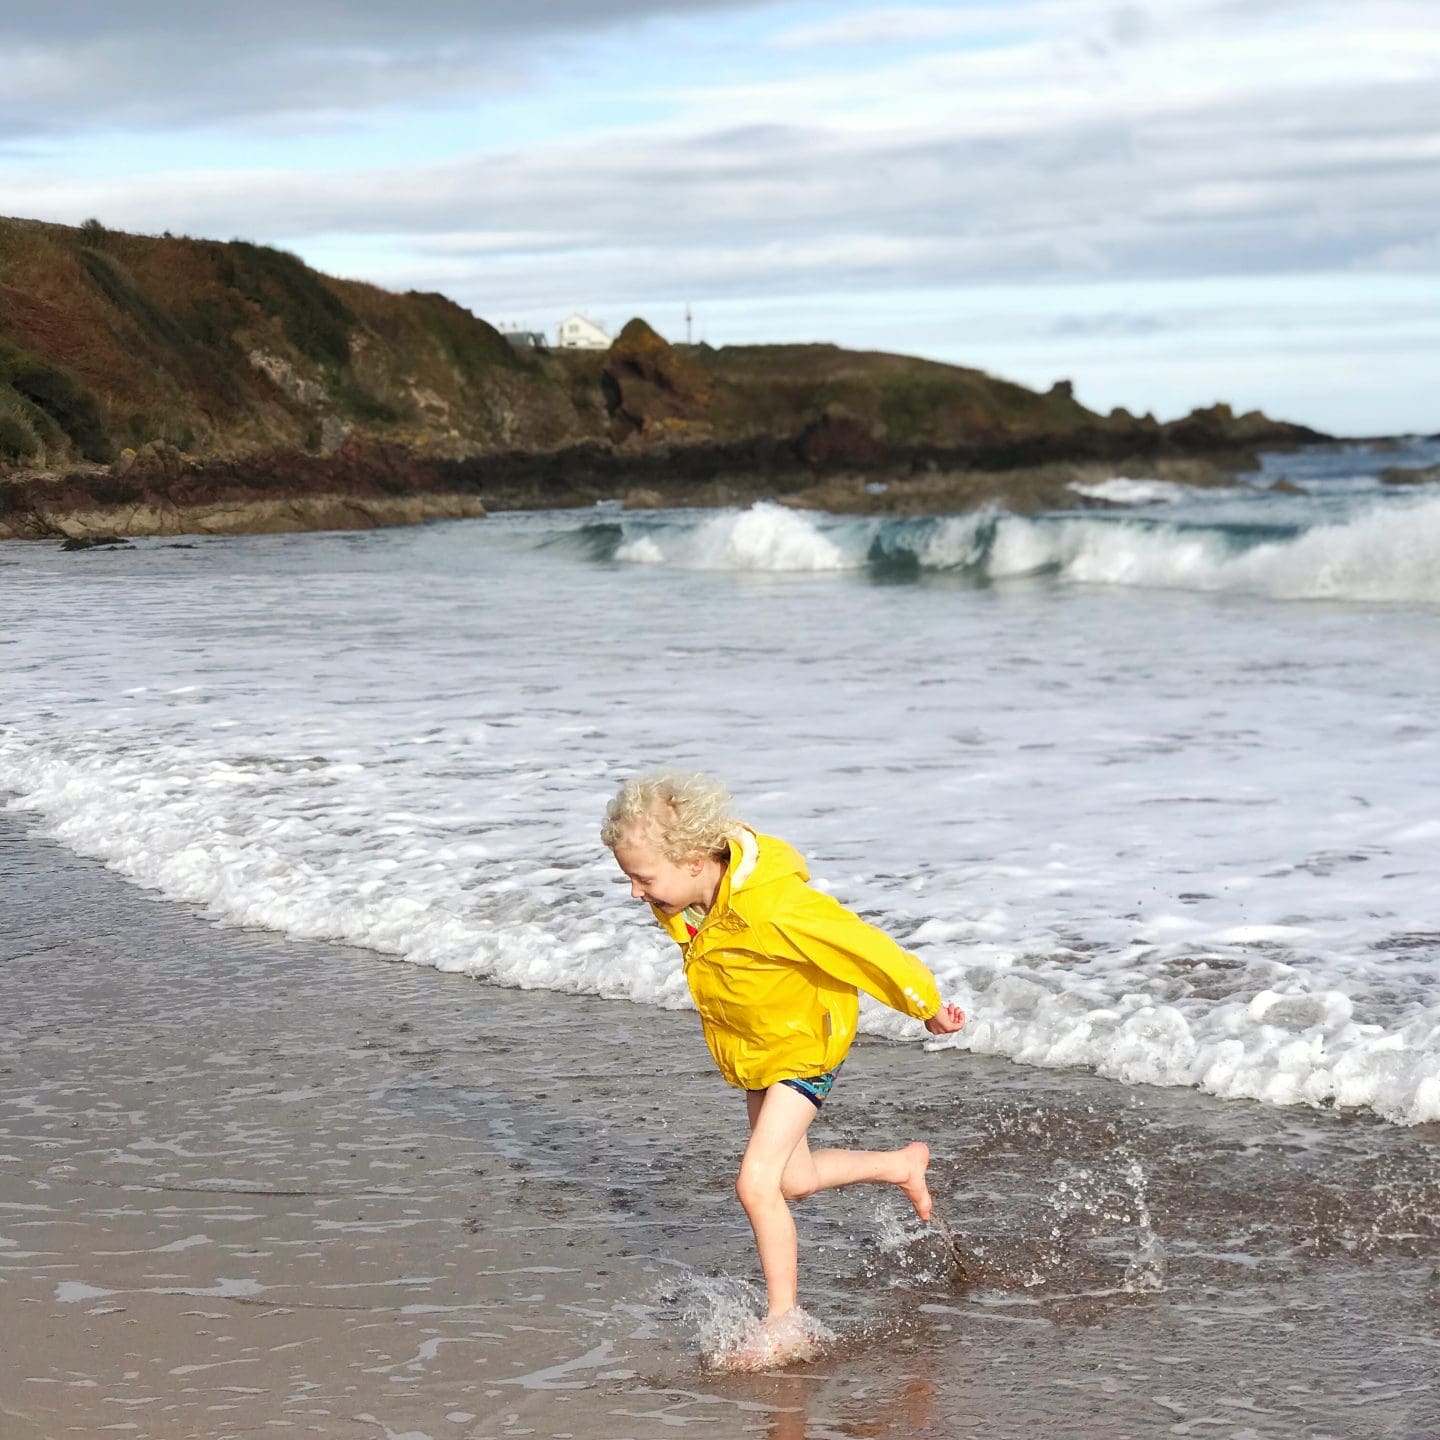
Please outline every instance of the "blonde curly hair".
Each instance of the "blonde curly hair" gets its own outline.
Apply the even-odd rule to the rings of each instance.
[[[662,855],[677,864],[697,851],[724,855],[738,822],[729,814],[730,796],[724,784],[716,778],[702,773],[665,770],[645,774],[626,781],[607,807],[601,830],[601,841],[611,850],[636,831],[650,829]]]

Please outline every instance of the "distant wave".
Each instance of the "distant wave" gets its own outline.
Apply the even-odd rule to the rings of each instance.
[[[1090,483],[1072,482],[1068,488],[1080,495],[1103,500],[1112,504],[1129,505],[1174,504],[1192,498],[1196,492],[1193,488],[1179,483],[1161,480],[1118,477]]]
[[[1022,517],[991,510],[959,516],[875,520],[820,515],[762,502],[745,511],[633,518],[585,527],[566,543],[597,560],[691,569],[786,573],[864,571],[891,580],[948,572],[983,584],[1036,576],[1062,583],[1245,593],[1283,599],[1327,599],[1372,602],[1440,603],[1440,497],[1412,505],[1385,504],[1340,523],[1310,526],[1162,521],[1130,515],[1054,515]]]
[[[703,520],[677,535],[642,534],[621,544],[614,553],[617,560],[648,564],[677,564],[689,569],[782,572],[822,572],[861,567],[864,557],[847,554],[842,542],[828,536],[807,516],[764,501],[741,513],[724,512]]]

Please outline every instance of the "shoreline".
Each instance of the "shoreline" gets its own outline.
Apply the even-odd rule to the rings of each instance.
[[[509,453],[453,461],[392,444],[352,442],[329,454],[279,452],[225,460],[200,460],[159,445],[124,465],[0,471],[0,541],[62,541],[77,549],[126,539],[358,530],[557,509],[587,509],[602,503],[647,510],[728,508],[765,502],[796,510],[878,518],[951,516],[993,507],[1013,514],[1125,508],[1072,488],[1114,478],[1151,479],[1198,489],[1234,487],[1260,466],[1260,455],[1364,446],[1380,451],[1399,447],[1394,439],[1339,439],[1247,449],[1136,453],[1119,450],[1103,460],[1085,451],[1067,457],[1062,437],[1039,437],[967,450],[906,453],[859,464],[809,463],[776,443],[620,450],[590,444],[559,452]],[[1437,482],[1436,467],[1390,466],[1381,473],[1385,487],[1419,487]],[[1303,488],[1281,475],[1266,489],[1303,495]]]
[[[750,443],[619,450],[590,444],[556,452],[519,452],[449,461],[395,444],[351,442],[328,454],[275,452],[228,460],[202,460],[156,444],[118,465],[0,473],[0,540],[100,540],[193,534],[286,533],[415,524],[437,519],[482,518],[489,512],[583,507],[614,500],[629,509],[712,508],[768,501],[792,508],[881,517],[958,514],[993,505],[1023,515],[1053,509],[1110,508],[1071,490],[1072,484],[1120,476],[1162,479],[1202,488],[1232,485],[1239,474],[1259,466],[1259,451],[1222,446],[1128,448],[1103,434],[1039,436],[962,448],[900,450],[861,457],[839,453],[817,460],[768,436]]]
[[[1400,1129],[1361,1115],[1274,1109],[876,1041],[859,1043],[822,1125],[844,1145],[929,1140],[936,1202],[962,1243],[967,1278],[887,1193],[847,1192],[800,1207],[803,1299],[840,1337],[816,1362],[771,1376],[714,1375],[702,1364],[706,1341],[734,1326],[757,1266],[730,1184],[741,1138],[738,1100],[712,1072],[691,1014],[540,991],[507,991],[345,947],[213,925],[0,816],[0,894],[8,913],[0,1105],[0,1275],[7,1301],[7,1380],[0,1409],[15,1440],[126,1425],[137,1439],[245,1434],[274,1423],[318,1435],[650,1437],[658,1433],[799,1440],[809,1432],[952,1436],[980,1424],[989,1440],[1203,1433],[1241,1437],[1431,1436],[1440,1420],[1432,1383],[1440,1315],[1440,1125]]]

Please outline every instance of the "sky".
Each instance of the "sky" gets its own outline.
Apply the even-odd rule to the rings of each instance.
[[[496,325],[548,330],[577,309],[615,331],[637,313],[670,338],[711,344],[826,341],[968,364],[1040,389],[1067,378],[1084,404],[1171,418],[1219,400],[1349,436],[1440,431],[1440,0],[952,0],[945,4],[783,0],[252,0],[243,6],[209,0],[0,0],[0,214],[281,245],[325,271],[398,289],[441,290]]]

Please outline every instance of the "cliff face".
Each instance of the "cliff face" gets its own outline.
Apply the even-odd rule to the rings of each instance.
[[[1208,455],[1323,439],[1313,432],[1214,407],[1167,427],[1120,412],[1102,418],[1078,404],[1063,381],[1043,395],[969,369],[824,345],[709,348],[670,345],[641,320],[631,321],[608,352],[519,351],[489,324],[439,294],[399,294],[318,274],[287,253],[247,243],[145,236],[0,219],[0,534],[50,534],[70,516],[68,533],[166,533],[177,528],[296,528],[333,522],[357,504],[377,523],[441,513],[478,513],[481,494],[499,504],[565,504],[642,488],[659,503],[698,503],[751,489],[838,493],[836,476],[1012,469],[1056,462]],[[284,498],[310,497],[286,512]]]

